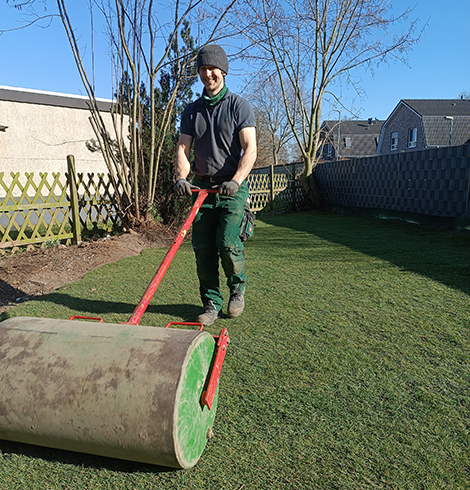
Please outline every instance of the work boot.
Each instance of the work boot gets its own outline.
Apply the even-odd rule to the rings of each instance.
[[[232,318],[240,316],[244,309],[244,291],[238,291],[238,289],[235,293],[231,294],[228,306],[227,315]]]
[[[198,316],[196,321],[206,326],[212,325],[216,320],[219,316],[219,312],[215,307],[212,302],[209,302],[205,307],[205,309],[203,313]]]

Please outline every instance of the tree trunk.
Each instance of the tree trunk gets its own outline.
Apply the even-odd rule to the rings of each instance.
[[[307,160],[309,161],[305,161],[305,168],[304,172],[301,177],[301,181],[303,188],[312,204],[316,208],[320,208],[324,207],[324,201],[320,190],[316,182],[315,176],[315,172],[316,164],[311,160]]]

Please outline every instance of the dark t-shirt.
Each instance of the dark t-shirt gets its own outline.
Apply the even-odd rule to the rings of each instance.
[[[243,151],[240,143],[239,134],[240,130],[246,127],[255,127],[256,123],[253,109],[250,103],[241,97],[227,90],[226,96],[215,106],[210,108],[201,97],[187,106],[183,112],[180,127],[180,133],[193,136],[194,142],[194,156],[193,171],[200,176],[213,176],[220,180],[231,179],[236,171]]]

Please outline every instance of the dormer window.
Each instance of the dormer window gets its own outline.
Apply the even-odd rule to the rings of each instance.
[[[408,130],[408,148],[415,148],[417,144],[417,128],[413,128]]]

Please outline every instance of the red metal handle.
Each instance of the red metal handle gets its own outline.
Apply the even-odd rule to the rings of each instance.
[[[205,189],[194,189],[191,191],[198,194],[198,195],[178,234],[163,260],[154,276],[135,309],[129,320],[125,323],[133,325],[138,325],[142,316],[160,283],[171,262],[179,247],[184,239],[202,204],[209,193],[217,193],[219,190]]]
[[[229,340],[227,329],[224,328],[218,337],[215,337],[217,342],[215,351],[215,355],[206,386],[201,395],[201,404],[207,406],[211,410],[217,387]]]
[[[164,327],[167,328],[168,328],[173,325],[181,325],[198,326],[200,332],[203,331],[204,326],[202,323],[194,322],[170,322]]]
[[[96,320],[100,322],[98,323],[102,323],[103,321],[104,320],[100,317],[92,317],[86,316],[74,315],[69,318],[69,320],[79,319]]]

